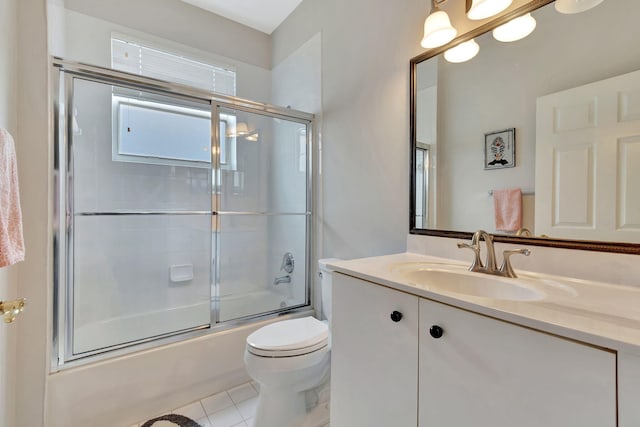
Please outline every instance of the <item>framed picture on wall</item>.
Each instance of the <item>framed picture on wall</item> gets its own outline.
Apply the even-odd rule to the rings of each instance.
[[[510,128],[504,130],[491,132],[485,134],[484,147],[484,169],[488,170],[515,167],[515,154],[516,150],[515,143],[515,128]]]

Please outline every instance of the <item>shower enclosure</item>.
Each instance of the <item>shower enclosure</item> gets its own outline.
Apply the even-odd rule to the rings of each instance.
[[[56,180],[54,251],[55,255],[54,366],[59,367],[74,361],[128,347],[155,344],[211,332],[286,312],[307,310],[310,306],[310,268],[312,115],[235,98],[113,70],[54,60],[52,69],[58,92],[54,96],[56,151],[54,168]]]

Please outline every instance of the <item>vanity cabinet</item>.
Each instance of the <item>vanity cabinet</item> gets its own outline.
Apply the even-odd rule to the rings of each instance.
[[[396,291],[345,275],[334,273],[332,290],[333,312],[332,322],[331,389],[331,427],[397,427],[417,425],[418,351],[418,327],[419,297]]]
[[[616,353],[466,311],[335,272],[333,288],[331,419],[331,427],[400,427],[409,426],[432,427],[616,427]]]
[[[452,427],[463,426],[486,427],[616,427],[616,354],[611,352],[504,322],[421,298],[420,303],[419,390],[419,427]],[[433,338],[428,331],[435,324],[443,331],[440,338]]]

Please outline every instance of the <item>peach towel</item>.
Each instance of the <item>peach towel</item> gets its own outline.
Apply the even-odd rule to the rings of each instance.
[[[522,226],[522,193],[520,188],[510,188],[506,189],[494,190],[493,193],[495,217],[495,222],[496,230],[503,231],[518,231]]]
[[[20,206],[17,168],[15,150],[13,139],[9,133],[4,129],[0,128],[0,267],[11,265],[24,260],[24,248],[22,219]]]

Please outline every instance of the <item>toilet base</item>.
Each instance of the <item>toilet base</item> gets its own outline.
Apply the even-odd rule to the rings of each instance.
[[[254,420],[254,427],[302,427],[307,414],[307,394],[311,392],[328,381],[330,377],[330,350],[326,348],[319,351],[305,355],[287,358],[267,358],[253,355],[245,351],[245,362],[249,374],[260,386],[256,416]],[[314,404],[319,400],[316,396],[315,402],[308,402]]]
[[[258,405],[254,422],[254,427],[301,427],[306,416],[306,391],[299,392],[283,389],[263,389],[261,385],[258,401]]]

